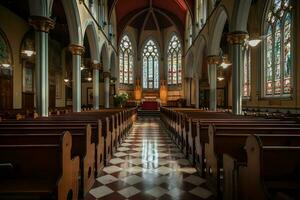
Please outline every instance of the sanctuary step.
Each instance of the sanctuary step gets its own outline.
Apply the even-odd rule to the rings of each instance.
[[[138,116],[148,117],[147,116],[151,117],[155,117],[155,116],[159,117],[160,115],[160,111],[158,110],[143,110],[139,109],[137,113]]]

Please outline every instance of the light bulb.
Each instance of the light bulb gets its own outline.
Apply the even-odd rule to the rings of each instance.
[[[22,54],[23,52],[26,56],[31,57],[34,53],[34,51],[30,50],[23,50]]]
[[[251,47],[256,47],[261,41],[261,39],[251,39],[253,40],[249,40],[248,43]]]
[[[218,81],[220,81],[224,80],[224,77],[217,77]]]
[[[9,68],[10,66],[10,64],[6,63],[0,65],[5,68]]]

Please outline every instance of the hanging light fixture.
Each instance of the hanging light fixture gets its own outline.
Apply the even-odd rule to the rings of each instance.
[[[81,70],[81,71],[85,69],[85,66],[82,64],[80,68]]]
[[[9,57],[5,58],[2,58],[2,60],[0,60],[0,67],[7,68],[9,68],[11,66],[10,62],[11,64]]]
[[[219,76],[217,77],[218,81],[223,81],[224,79],[224,77],[223,76]]]
[[[92,76],[90,71],[87,78],[87,81],[91,82],[92,80]]]
[[[262,40],[260,36],[257,34],[253,34],[253,36],[251,36],[247,42],[248,45],[252,47],[256,47]]]
[[[222,56],[222,63],[219,65],[225,69],[231,65],[233,64],[229,61],[228,56],[227,54],[226,54]]]
[[[223,74],[223,72],[222,68],[219,68],[217,71],[217,80],[219,81],[223,81],[225,78]]]
[[[32,50],[24,50],[21,52],[27,56],[27,57],[31,57],[31,56],[35,55],[35,52]]]
[[[20,52],[28,57],[30,57],[36,54],[34,50],[34,46],[33,41],[29,38],[28,37],[25,41],[25,43],[23,47],[23,50]]]
[[[65,83],[69,83],[70,81],[68,77],[68,73],[66,71],[66,77],[65,75],[64,81]]]

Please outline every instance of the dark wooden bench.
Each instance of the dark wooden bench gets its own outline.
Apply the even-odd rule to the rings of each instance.
[[[293,143],[287,145],[282,141],[285,136],[272,137],[271,144],[269,139],[260,137],[256,135],[251,135],[246,139],[245,146],[245,151],[246,155],[243,161],[228,154],[224,154],[223,163],[224,161],[224,188],[223,199],[226,200],[233,199],[231,200],[242,199],[298,199],[300,195],[300,161],[299,157],[300,155],[299,138],[293,138]],[[296,141],[297,140],[296,144],[292,144]]]
[[[40,126],[33,124],[29,127],[28,124],[24,126],[20,124],[17,124],[13,127],[6,127],[0,126],[0,145],[11,144],[15,144],[19,145],[26,144],[31,144],[35,145],[40,143],[55,144],[60,140],[60,133],[67,130],[71,132],[73,141],[72,156],[80,156],[81,182],[81,194],[86,194],[95,182],[96,166],[96,152],[96,145],[92,138],[92,130],[90,125],[74,125],[64,126],[52,125],[48,126],[44,124]]]
[[[79,156],[71,158],[72,144],[72,137],[69,132],[65,132],[61,136],[59,143],[53,144],[42,143],[36,144],[12,144],[0,145],[0,173],[1,177],[0,182],[0,199],[57,199],[62,200],[69,199],[76,200],[78,195]]]
[[[215,127],[210,124],[208,132],[209,141],[205,145],[205,157],[206,161],[205,165],[206,171],[206,178],[210,180],[210,183],[212,183],[212,187],[217,188],[216,194],[220,194],[221,186],[221,175],[223,168],[223,154],[228,154],[240,160],[244,160],[242,159],[245,158],[245,152],[243,151],[243,147],[248,136],[255,134],[259,135],[263,139],[266,144],[295,145],[300,145],[300,127],[296,127],[292,128],[288,127],[277,127],[275,128],[271,126],[251,126],[253,125],[245,126],[219,127]]]

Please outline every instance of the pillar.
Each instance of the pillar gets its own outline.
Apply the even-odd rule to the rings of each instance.
[[[29,20],[30,25],[34,26],[35,32],[35,45],[36,55],[35,59],[36,63],[35,70],[35,75],[36,97],[36,110],[39,115],[44,117],[48,117],[49,98],[49,94],[48,71],[48,34],[50,29],[53,29],[55,24],[53,20],[47,17],[41,16],[31,16]]]
[[[200,91],[199,84],[199,75],[197,74],[196,73],[194,79],[195,77],[195,91],[196,89],[195,94],[196,101],[195,104],[195,108],[198,109],[199,109],[199,89]]]
[[[105,95],[104,102],[105,100],[104,105],[105,108],[109,108],[109,93],[110,77],[110,72],[103,72],[104,80],[104,97]]]
[[[191,104],[191,79],[193,78],[187,77],[185,79],[185,88],[186,92],[185,90],[186,98],[186,106],[190,106]]]
[[[98,110],[99,108],[99,64],[94,63],[92,64],[93,72],[93,106],[95,110]]]
[[[229,34],[227,38],[228,42],[232,45],[233,58],[232,77],[232,113],[236,115],[241,115],[242,113],[242,74],[243,72],[242,67],[243,65],[242,46],[245,42],[248,37],[248,34],[244,32],[233,32]]]
[[[220,56],[216,55],[211,55],[207,57],[208,66],[209,76],[210,93],[210,97],[209,108],[211,111],[216,111],[217,107],[217,67],[221,62]]]
[[[72,55],[72,98],[73,108],[73,112],[81,112],[81,68],[80,70],[81,64],[81,57],[84,52],[85,47],[76,44],[73,44],[69,45],[69,50],[71,51]]]

